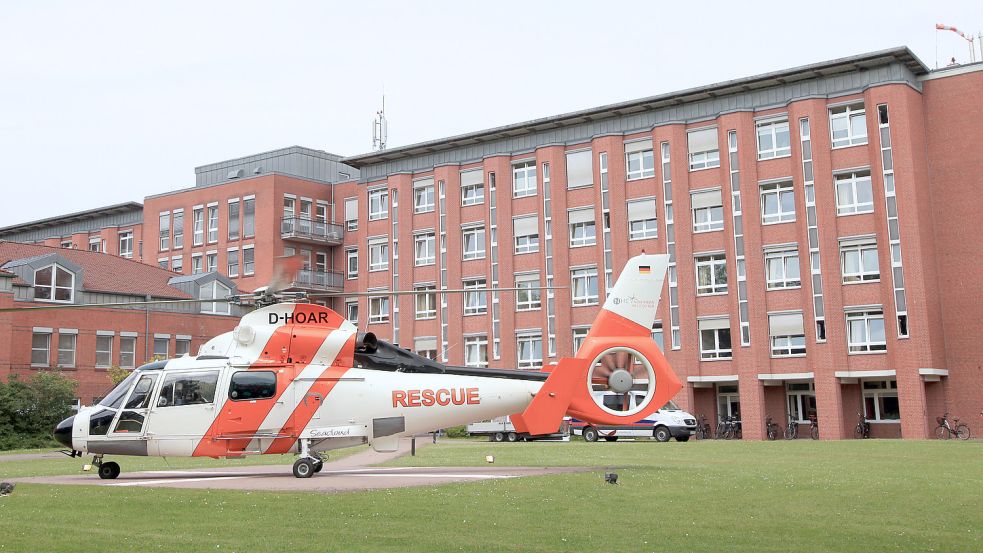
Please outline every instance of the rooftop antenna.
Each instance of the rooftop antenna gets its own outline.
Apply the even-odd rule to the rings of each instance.
[[[387,137],[388,132],[387,121],[385,115],[385,96],[383,93],[382,100],[382,108],[376,112],[376,117],[373,123],[373,151],[380,151],[386,149]]]
[[[937,31],[941,30],[954,32],[967,41],[969,49],[971,63],[976,63],[975,41],[975,37],[970,36],[957,29],[957,28],[939,23],[937,23],[935,27]]]

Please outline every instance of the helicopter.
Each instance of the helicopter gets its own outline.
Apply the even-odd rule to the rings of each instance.
[[[105,456],[145,456],[233,458],[261,454],[297,454],[292,470],[296,478],[310,478],[323,468],[324,452],[368,443],[376,452],[395,451],[400,438],[496,417],[509,416],[517,431],[534,435],[554,433],[566,416],[599,425],[632,424],[657,411],[681,389],[681,383],[651,336],[669,260],[667,255],[642,254],[629,259],[575,356],[533,371],[446,365],[379,339],[371,332],[363,332],[341,315],[324,306],[306,302],[304,296],[277,292],[290,268],[278,269],[272,283],[249,296],[227,298],[231,304],[250,300],[256,309],[245,314],[233,330],[214,337],[202,345],[196,355],[151,362],[135,369],[96,405],[86,406],[56,426],[53,437],[71,451],[72,458],[90,455],[101,479],[117,479],[121,465]],[[365,295],[419,293],[374,291]],[[612,392],[625,400],[610,402]]]

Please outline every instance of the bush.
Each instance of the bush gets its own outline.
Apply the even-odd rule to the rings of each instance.
[[[45,370],[37,372],[27,383],[12,375],[7,383],[0,382],[0,450],[34,447],[43,447],[56,445],[52,438],[52,431],[59,422],[72,414],[72,410],[77,382],[62,375],[59,371]]]
[[[466,426],[462,425],[445,429],[445,433],[447,437],[452,438],[463,438],[468,436]]]

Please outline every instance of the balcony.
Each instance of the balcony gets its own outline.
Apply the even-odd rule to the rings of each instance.
[[[343,287],[344,278],[342,274],[338,272],[334,272],[306,269],[302,269],[291,283],[290,288],[298,289],[308,291],[326,291],[335,292],[342,291]]]
[[[341,245],[343,238],[343,229],[341,225],[297,217],[281,218],[281,239],[313,244],[328,245]]]

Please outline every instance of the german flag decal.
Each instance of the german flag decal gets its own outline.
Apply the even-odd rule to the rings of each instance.
[[[640,265],[639,268],[639,274],[646,275],[652,274],[651,273],[651,266],[644,265]]]

